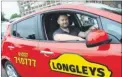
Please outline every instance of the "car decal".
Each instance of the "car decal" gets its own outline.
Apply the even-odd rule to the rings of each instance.
[[[88,61],[81,56],[76,54],[75,54],[65,53],[67,54],[63,54],[56,59],[51,59],[49,64],[52,71],[55,71],[65,73],[77,75],[81,76],[90,77],[111,77],[112,72],[104,65],[96,63],[95,63]]]
[[[28,53],[24,52],[18,52],[18,56],[16,56],[14,57],[15,61],[15,63],[24,65],[34,67],[36,67],[36,59],[28,58],[29,54],[28,56]]]

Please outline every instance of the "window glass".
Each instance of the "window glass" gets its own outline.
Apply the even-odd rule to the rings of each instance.
[[[92,25],[90,26],[97,25],[96,27],[98,27],[97,20],[94,18],[86,15],[78,14],[77,13],[78,19],[79,17],[80,22],[83,26],[87,26]]]
[[[36,19],[35,21],[34,17],[27,19],[22,21],[18,23],[17,24],[17,34],[16,32],[17,36],[17,37],[29,39],[35,39],[35,34],[36,34],[35,30],[36,24]]]
[[[122,30],[121,32],[122,28],[122,24],[119,23],[103,17],[101,17],[101,21],[102,21],[103,28],[106,32],[110,34],[109,37],[112,39],[112,43],[116,43],[120,42],[120,41],[122,38]]]
[[[89,27],[94,26],[97,28],[98,28],[98,24],[96,19],[87,15],[81,14],[76,14],[79,20],[81,25],[79,26],[84,29],[81,30],[85,30],[85,31],[89,29]]]

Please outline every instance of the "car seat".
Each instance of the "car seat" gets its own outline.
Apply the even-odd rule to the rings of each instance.
[[[57,16],[56,15],[54,16],[53,14],[49,20],[48,33],[47,32],[48,38],[49,40],[53,40],[53,35],[54,31],[58,29],[59,27],[58,23],[57,22]]]

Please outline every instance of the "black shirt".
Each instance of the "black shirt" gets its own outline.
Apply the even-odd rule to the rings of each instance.
[[[60,28],[56,30],[53,34],[53,38],[55,34],[67,34],[71,35],[78,36],[78,35],[80,31],[78,28],[71,26],[69,28],[69,33],[65,31]]]

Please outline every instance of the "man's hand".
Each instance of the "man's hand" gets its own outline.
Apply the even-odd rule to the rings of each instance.
[[[96,30],[99,29],[94,26],[90,27],[86,32],[81,32],[83,31],[79,32],[78,36],[82,38],[86,38],[86,37],[90,31]]]
[[[91,30],[96,30],[98,29],[94,26],[93,26],[88,30],[93,31]]]

